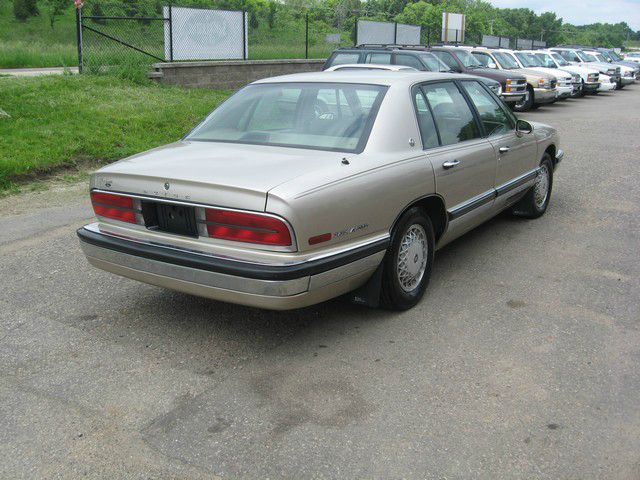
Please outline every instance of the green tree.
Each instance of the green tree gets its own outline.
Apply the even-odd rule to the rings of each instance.
[[[45,7],[49,20],[50,27],[53,29],[55,20],[58,16],[62,15],[69,4],[68,0],[45,0]]]
[[[30,17],[39,15],[39,11],[35,0],[13,0],[13,9],[14,17],[19,21],[26,21]]]

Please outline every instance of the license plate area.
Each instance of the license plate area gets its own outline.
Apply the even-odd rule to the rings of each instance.
[[[141,201],[142,212],[146,227],[151,230],[160,231],[180,235],[194,237],[198,237],[198,232],[195,211],[195,207],[166,203],[147,201]]]

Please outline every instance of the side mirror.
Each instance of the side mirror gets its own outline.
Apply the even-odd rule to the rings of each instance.
[[[533,130],[533,125],[526,121],[518,119],[516,123],[516,132],[522,134],[529,134],[534,131]]]

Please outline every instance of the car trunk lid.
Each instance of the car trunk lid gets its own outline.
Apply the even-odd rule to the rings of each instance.
[[[258,211],[264,211],[267,192],[278,185],[306,173],[326,166],[328,161],[334,160],[339,161],[343,154],[332,152],[292,148],[209,142],[181,141],[127,158],[98,170],[92,177],[91,187],[118,192],[123,192],[184,202],[199,203],[224,207]]]

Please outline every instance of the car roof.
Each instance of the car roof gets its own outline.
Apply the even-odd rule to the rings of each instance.
[[[278,83],[310,82],[319,83],[340,83],[371,84],[387,86],[399,84],[408,86],[421,82],[435,80],[445,80],[465,78],[477,78],[470,75],[463,75],[456,73],[446,73],[422,71],[413,71],[405,70],[397,71],[375,70],[362,70],[335,71],[327,72],[327,71],[291,74],[261,79],[251,84]]]

